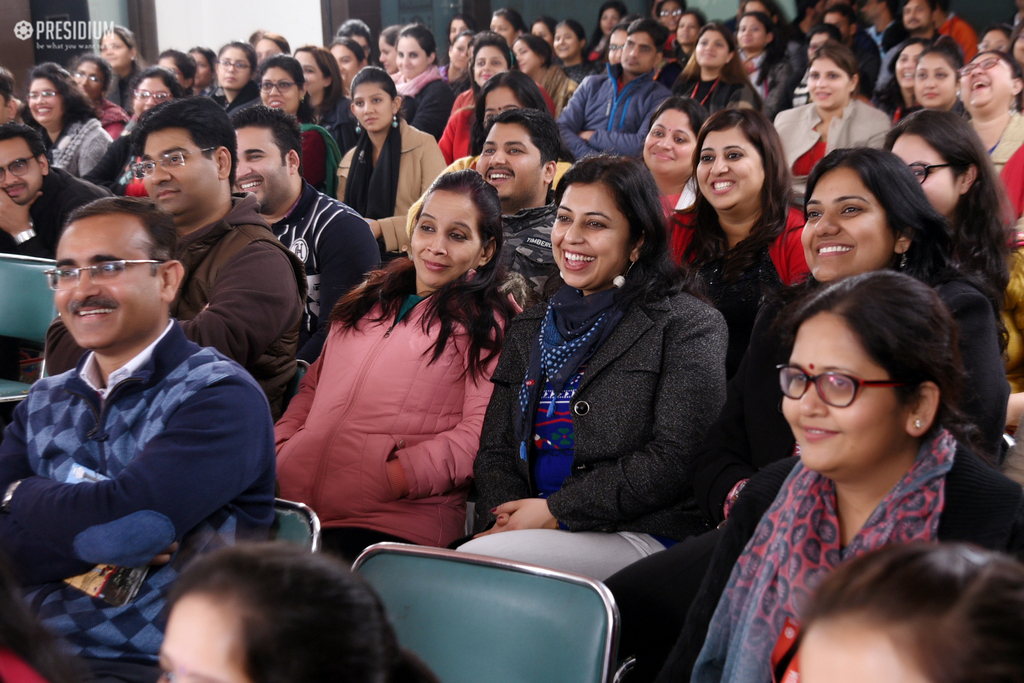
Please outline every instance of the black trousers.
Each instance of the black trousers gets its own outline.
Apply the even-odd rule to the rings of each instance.
[[[628,677],[631,683],[642,683],[654,680],[680,637],[689,607],[697,594],[721,532],[713,530],[697,536],[694,536],[630,565],[607,579],[605,583],[614,595],[620,611],[621,625],[619,660],[635,655],[637,664]]]

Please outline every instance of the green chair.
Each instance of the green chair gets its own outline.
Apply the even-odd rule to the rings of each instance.
[[[308,371],[310,366],[308,362],[301,360],[297,360],[296,371],[286,386],[283,400],[282,411],[286,409],[291,400],[298,392],[300,383],[302,379]]]
[[[613,679],[620,617],[612,595],[602,583],[582,576],[516,562],[441,549],[382,542],[366,549],[353,564],[353,570],[365,578],[381,597],[402,646],[419,656],[444,683],[605,683]]]
[[[43,271],[54,267],[56,262],[46,259],[6,254],[0,254],[0,335],[40,343],[45,342],[46,331],[57,314],[53,292],[48,286]],[[0,402],[13,402],[23,400],[31,385],[9,380],[0,380]]]
[[[293,543],[309,548],[310,552],[316,553],[320,550],[321,538],[321,530],[319,518],[311,508],[304,504],[276,498],[274,505],[275,519],[271,529],[270,540],[278,540]]]

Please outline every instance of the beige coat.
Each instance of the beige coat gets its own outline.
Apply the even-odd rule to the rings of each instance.
[[[861,101],[854,99],[843,111],[842,117],[833,117],[829,127],[826,153],[839,149],[858,147],[882,148],[885,135],[891,127],[891,121],[888,115]],[[819,141],[820,137],[815,128],[822,120],[814,103],[781,112],[775,117],[775,126],[782,140],[787,162],[790,167]],[[807,176],[793,176],[794,200],[801,203],[805,192]]]
[[[403,251],[409,245],[409,237],[406,228],[407,215],[410,208],[424,193],[445,168],[445,160],[434,137],[411,126],[402,120],[399,127],[402,144],[399,172],[399,184],[393,216],[379,220],[387,251]],[[355,147],[344,156],[338,169],[338,199],[345,202],[345,189],[355,150]]]

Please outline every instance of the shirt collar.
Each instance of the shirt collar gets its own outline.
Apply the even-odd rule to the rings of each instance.
[[[176,321],[172,318],[159,337],[124,365],[111,373],[104,387],[100,371],[93,352],[89,353],[79,374],[80,378],[91,388],[100,395],[101,400],[105,400],[110,390],[122,381],[130,377],[145,365],[151,358],[156,345],[165,337]]]

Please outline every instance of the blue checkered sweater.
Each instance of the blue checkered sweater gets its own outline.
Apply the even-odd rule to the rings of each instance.
[[[166,616],[163,611],[169,586],[192,557],[244,537],[264,537],[272,521],[275,468],[273,425],[264,393],[244,369],[215,350],[196,346],[175,325],[157,345],[150,361],[140,371],[111,390],[105,402],[79,378],[78,369],[38,381],[17,409],[0,448],[0,493],[13,481],[24,480],[13,497],[10,514],[0,514],[0,549],[10,557],[28,598],[46,626],[65,637],[73,652],[85,657],[154,664],[161,641]],[[122,607],[113,607],[64,584],[62,579],[83,573],[99,563],[141,567],[177,540],[181,545],[169,564],[151,569],[136,600]]]

